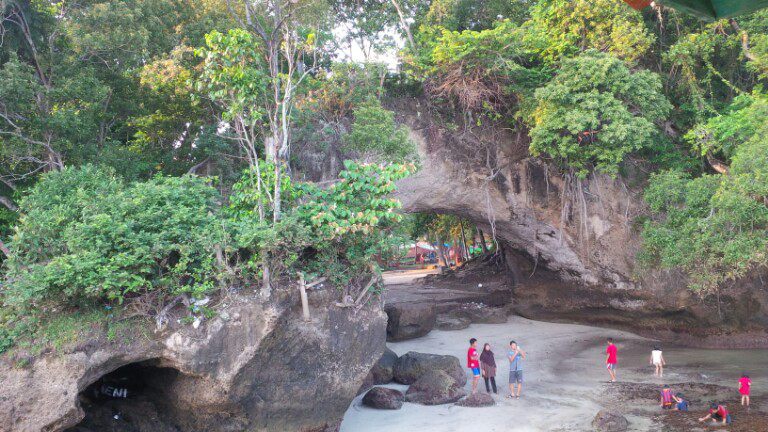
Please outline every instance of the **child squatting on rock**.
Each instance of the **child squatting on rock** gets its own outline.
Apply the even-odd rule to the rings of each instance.
[[[731,424],[731,416],[725,406],[713,401],[710,405],[710,409],[708,414],[700,419],[699,417],[699,422],[702,422],[706,420],[711,418],[713,422],[722,421],[722,424]]]

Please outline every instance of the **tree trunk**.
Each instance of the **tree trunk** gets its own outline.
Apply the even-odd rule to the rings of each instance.
[[[460,221],[461,235],[462,236],[463,252],[465,259],[466,262],[470,259],[470,255],[468,247],[466,240],[465,232],[464,228],[463,221]]]
[[[488,252],[488,247],[485,240],[483,231],[479,228],[477,228],[477,229],[480,239],[481,246],[484,254]]]
[[[442,261],[444,267],[449,267],[449,263],[447,259],[446,258],[444,247],[444,243],[442,238],[438,238],[438,247],[439,257]]]
[[[268,258],[265,256],[262,263],[262,268],[263,266],[262,272],[263,272],[261,293],[264,298],[269,298],[271,295],[272,286],[271,288],[271,275]]]

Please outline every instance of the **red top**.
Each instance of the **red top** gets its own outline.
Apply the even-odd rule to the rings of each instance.
[[[669,405],[673,404],[673,399],[671,389],[663,389],[661,393],[661,399],[663,404],[666,405],[670,404]]]
[[[475,348],[474,347],[470,347],[467,354],[467,362],[468,368],[479,368],[479,361],[475,358],[477,358],[477,352]]]
[[[617,364],[617,346],[612,344],[607,346],[606,352],[608,355],[608,359],[607,363],[612,364]]]
[[[750,388],[751,384],[751,382],[750,378],[746,377],[741,377],[739,381],[740,385],[739,392],[743,395],[749,395]]]
[[[728,411],[727,411],[726,407],[722,406],[723,405],[718,405],[717,409],[710,409],[709,412],[711,414],[716,414],[721,417],[724,418],[728,415]]]

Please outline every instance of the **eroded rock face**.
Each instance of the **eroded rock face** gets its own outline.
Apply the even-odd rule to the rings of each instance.
[[[453,377],[442,370],[437,369],[433,369],[426,372],[415,382],[410,386],[406,393],[406,401],[426,405],[435,405],[452,403],[457,401],[466,395],[464,388]]]
[[[412,384],[419,380],[422,376],[429,372],[437,370],[442,371],[454,379],[460,386],[464,386],[467,381],[466,375],[460,364],[459,359],[453,356],[432,354],[413,352],[408,352],[399,358],[394,367],[394,380],[399,383],[404,384]]]
[[[386,306],[385,311],[388,315],[387,332],[387,341],[393,342],[417,338],[428,334],[434,327],[436,320],[436,313],[432,305],[426,304],[391,304]]]
[[[241,303],[228,309],[229,320],[217,318],[196,330],[186,327],[147,339],[139,338],[130,346],[98,345],[57,354],[43,355],[25,368],[18,368],[5,359],[0,365],[0,382],[4,383],[0,403],[0,432],[62,431],[75,426],[84,418],[83,406],[90,395],[78,395],[103,376],[127,364],[138,363],[147,368],[147,373],[164,372],[149,380],[154,386],[139,391],[139,396],[118,402],[130,404],[134,401],[158,404],[162,424],[170,430],[191,431],[308,431],[337,430],[344,413],[373,364],[384,350],[386,315],[377,307],[357,311],[327,306],[329,299],[314,299],[314,304],[321,303],[327,307],[313,308],[313,322],[303,322],[294,301],[263,303],[241,299]],[[104,430],[97,419],[82,423],[76,431]],[[158,426],[153,429],[137,428],[119,430],[165,430]],[[127,409],[126,417],[135,416],[135,410]],[[105,407],[99,404],[92,414]]]
[[[363,405],[378,409],[400,409],[406,397],[399,390],[380,387],[374,387],[363,397],[362,402]]]

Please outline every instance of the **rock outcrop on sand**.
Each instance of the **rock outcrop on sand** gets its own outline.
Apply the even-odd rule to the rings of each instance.
[[[432,371],[439,371],[443,372],[452,378],[458,385],[463,386],[466,384],[467,380],[464,370],[462,369],[458,358],[448,355],[442,355],[413,352],[408,352],[399,358],[395,364],[394,369],[394,380],[399,383],[408,385],[413,384],[426,374]]]
[[[313,321],[303,322],[294,293],[284,292],[282,301],[260,302],[247,295],[236,298],[237,303],[198,329],[180,325],[146,337],[136,338],[129,346],[87,341],[66,351],[41,355],[23,367],[15,366],[7,356],[0,360],[0,380],[3,390],[0,400],[0,432],[28,432],[73,430],[78,432],[120,430],[143,431],[336,431],[344,413],[372,366],[384,350],[386,315],[376,306],[358,310],[330,306],[335,300],[333,293],[318,290],[311,294]],[[105,398],[104,393],[121,396],[127,391],[128,398]]]
[[[629,426],[628,420],[625,417],[618,413],[607,410],[601,410],[596,415],[592,422],[593,429],[597,432],[623,432],[627,430]]]
[[[495,405],[495,401],[491,395],[487,393],[479,393],[472,394],[458,401],[456,405],[464,407],[484,407],[491,406]]]
[[[381,387],[375,387],[366,393],[362,400],[362,404],[369,407],[379,409],[400,409],[405,399],[403,393],[398,390]]]
[[[384,311],[388,314],[387,335],[387,341],[393,342],[411,339],[423,336],[429,333],[434,327],[436,320],[436,313],[434,309],[431,305],[423,304],[396,304],[387,306]]]
[[[421,375],[419,379],[410,386],[406,393],[406,401],[426,405],[435,405],[452,403],[457,401],[466,395],[463,385],[458,383],[455,378],[442,370],[436,369],[432,369]]]

